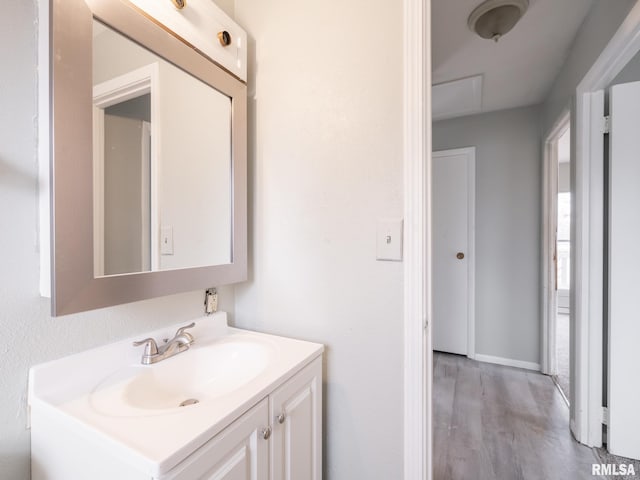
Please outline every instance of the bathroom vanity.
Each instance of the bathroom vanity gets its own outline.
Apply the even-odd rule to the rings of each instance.
[[[125,480],[193,480],[198,479],[241,480],[317,480],[321,480],[322,345],[228,327],[225,312],[196,320],[191,332],[195,340],[188,350],[151,365],[141,365],[142,349],[131,345],[138,338],[125,340],[33,367],[29,379],[29,401],[32,447],[32,476],[34,480],[112,479]],[[159,339],[171,338],[180,324],[147,335]]]
[[[247,280],[247,33],[210,0],[39,0],[40,168],[41,292],[51,298],[53,317],[178,293],[237,283]],[[321,476],[321,437],[322,345],[229,328],[222,312],[147,335],[87,351],[31,368],[29,380],[29,404],[32,447],[32,476],[33,480],[118,479],[319,480]]]

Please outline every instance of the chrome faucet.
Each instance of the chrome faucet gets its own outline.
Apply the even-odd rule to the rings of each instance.
[[[190,345],[194,342],[193,336],[185,330],[195,327],[195,321],[189,325],[179,328],[173,338],[159,347],[153,338],[149,338],[139,341],[133,343],[133,346],[140,346],[144,345],[144,352],[142,358],[141,363],[145,365],[153,364],[189,349]]]

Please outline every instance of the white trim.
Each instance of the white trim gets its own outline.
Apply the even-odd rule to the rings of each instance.
[[[151,137],[151,149],[150,176],[149,181],[151,213],[150,218],[150,267],[151,271],[159,271],[160,264],[159,241],[159,212],[160,150],[160,127],[158,102],[161,94],[159,76],[159,65],[157,61],[93,86],[94,120],[94,138],[93,145],[94,163],[93,167],[94,177],[94,277],[104,276],[104,114],[104,108],[147,94],[151,93],[151,105],[149,133]],[[143,257],[146,248],[142,247]]]
[[[557,147],[559,138],[566,132],[570,125],[570,110],[566,108],[546,138],[544,145],[542,197],[543,220],[542,229],[542,321],[541,372],[548,375],[557,375],[556,348],[556,323],[557,305],[556,274],[557,210],[558,182],[558,168]]]
[[[404,455],[403,480],[430,480],[432,476],[432,421],[431,417],[432,361],[430,325],[431,314],[430,297],[430,203],[428,183],[430,175],[431,139],[431,118],[430,111],[431,97],[430,0],[404,0],[404,82],[403,95],[404,117],[404,240],[404,310],[403,314],[404,332],[404,396],[403,407]]]
[[[463,155],[467,157],[467,191],[468,195],[467,214],[468,223],[467,228],[467,290],[468,294],[467,301],[467,357],[471,359],[475,359],[475,280],[476,276],[475,269],[475,222],[476,200],[476,147],[466,147],[464,148],[441,150],[432,152],[432,157]]]
[[[157,62],[131,71],[119,76],[93,86],[93,100],[94,106],[103,109],[108,107],[152,92],[153,84],[157,82],[159,66]]]
[[[147,271],[151,269],[151,257],[154,244],[158,245],[151,230],[151,218],[154,218],[157,214],[158,207],[157,202],[151,202],[151,192],[152,188],[151,177],[151,172],[153,168],[153,164],[151,146],[151,123],[143,120],[142,124],[141,147],[141,196],[140,200],[142,208],[142,212],[148,211],[149,217],[142,213],[141,220],[141,245],[142,261],[141,265],[142,271]],[[147,171],[149,175],[145,175]]]
[[[535,371],[540,371],[540,364],[537,363],[524,361],[494,356],[482,354],[476,354],[475,360],[481,362],[501,365],[525,369]]]
[[[591,232],[589,242],[589,275],[586,300],[589,304],[588,311],[592,313],[588,316],[583,316],[576,333],[575,339],[578,370],[576,376],[582,380],[574,389],[578,394],[587,395],[586,410],[584,401],[577,402],[578,411],[587,412],[587,426],[582,436],[588,445],[598,447],[602,445],[602,430],[600,410],[602,405],[603,371],[603,341],[604,269],[605,256],[603,235],[604,229],[604,139],[602,118],[604,114],[605,99],[603,89],[582,97],[589,101],[590,123],[589,145],[590,169],[592,180],[589,190],[589,223]],[[580,329],[586,319],[589,323],[586,329]],[[588,336],[588,347],[584,348],[585,335]],[[579,424],[584,428],[584,422]]]
[[[628,62],[640,49],[640,2],[637,2],[576,89],[575,142],[575,183],[575,247],[572,251],[572,284],[575,290],[570,309],[575,318],[575,358],[576,374],[574,384],[575,398],[571,399],[572,432],[579,441],[590,446],[602,446],[601,411],[602,385],[602,356],[603,326],[602,312],[603,296],[603,175],[602,152],[592,140],[592,133],[602,112],[593,112],[593,92],[606,88]]]
[[[476,353],[475,319],[476,303],[476,268],[475,228],[476,196],[476,148],[471,146],[468,168],[468,268],[468,345],[467,356],[472,359],[475,359]]]

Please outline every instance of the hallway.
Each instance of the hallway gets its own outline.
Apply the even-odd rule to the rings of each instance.
[[[434,480],[518,480],[571,480],[599,478],[591,475],[592,463],[600,463],[592,450],[574,441],[569,430],[569,410],[551,378],[535,372],[474,361],[462,356],[434,352],[434,393],[433,404]]]

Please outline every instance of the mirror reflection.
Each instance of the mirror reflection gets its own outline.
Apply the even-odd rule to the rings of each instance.
[[[141,272],[229,264],[232,260],[232,214],[231,99],[96,20],[93,21],[94,187],[94,272],[95,277]]]

